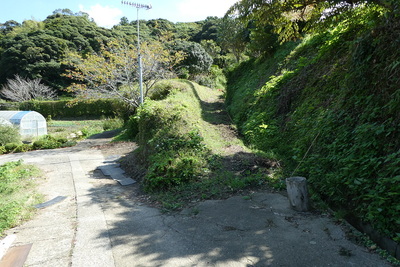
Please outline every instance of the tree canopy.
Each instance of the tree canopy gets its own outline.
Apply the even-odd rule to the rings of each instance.
[[[0,24],[0,85],[6,83],[7,79],[12,79],[15,74],[25,78],[34,79],[40,78],[44,84],[56,88],[59,92],[70,85],[71,81],[61,74],[68,70],[69,66],[63,63],[67,55],[74,53],[83,58],[96,54],[101,54],[105,45],[117,40],[123,41],[129,45],[136,46],[137,36],[136,20],[130,22],[126,17],[122,18],[119,24],[110,29],[105,29],[97,26],[95,22],[89,18],[88,14],[81,12],[75,13],[68,9],[57,9],[43,21],[26,20],[22,23],[10,20]],[[140,20],[140,40],[149,44],[159,41],[160,36],[169,36],[168,40],[163,43],[164,47],[178,52],[178,47],[172,48],[174,42],[199,40],[199,42],[204,38],[208,40],[216,40],[216,24],[217,18],[208,18],[205,22],[181,23],[174,23],[164,19],[147,20]],[[209,69],[210,63],[209,56],[200,45],[191,44],[192,50],[190,51],[185,48],[187,53],[193,59],[194,52],[197,56],[204,62],[199,62],[203,69]],[[215,51],[219,51],[217,46]]]
[[[274,32],[278,34],[281,42],[297,39],[305,32],[311,32],[320,29],[326,29],[336,23],[341,16],[351,16],[356,8],[365,5],[374,5],[385,10],[388,13],[399,13],[399,5],[397,0],[283,0],[241,0],[235,4],[228,10],[227,15],[234,15],[247,23],[251,22],[255,23],[258,27],[264,27],[272,24]]]

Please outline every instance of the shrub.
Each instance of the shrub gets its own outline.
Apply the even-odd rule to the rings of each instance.
[[[138,158],[147,163],[148,171],[143,181],[146,191],[160,191],[164,190],[193,181],[204,175],[204,171],[208,169],[208,157],[210,153],[203,142],[203,137],[200,135],[195,123],[200,119],[201,113],[194,105],[199,105],[198,100],[191,90],[187,90],[183,93],[175,89],[174,93],[169,95],[166,99],[159,101],[154,101],[150,100],[138,109],[137,115],[129,120],[128,124],[131,134],[136,134],[136,140],[140,148],[136,151]],[[186,86],[186,83],[180,83]]]
[[[4,146],[5,145],[9,143],[19,143],[21,139],[20,133],[16,127],[4,125],[0,125],[0,145]]]
[[[206,157],[204,157],[207,150],[202,142],[203,138],[199,136],[197,132],[191,132],[182,135],[168,136],[157,141],[156,148],[156,152],[149,157],[149,162],[153,163],[149,166],[148,174],[146,175],[144,184],[146,190],[152,191],[157,190],[164,190],[174,186],[190,182],[200,176],[204,168],[207,164]]]
[[[153,100],[162,100],[168,97],[172,92],[177,91],[183,91],[188,89],[187,84],[184,83],[183,84],[181,80],[174,79],[170,79],[172,80],[165,80],[157,82],[154,86],[149,95],[149,98]]]
[[[183,69],[181,75],[182,78],[187,75],[187,70],[189,75],[194,75],[208,72],[209,71],[213,61],[212,57],[210,56],[200,44],[194,42],[186,41],[182,41],[177,42],[173,49],[179,51],[183,51],[186,55],[185,59],[179,63],[179,67]]]
[[[204,164],[197,156],[189,154],[185,155],[180,154],[178,158],[176,155],[168,155],[168,153],[161,153],[153,156],[150,160],[156,162],[156,164],[152,164],[148,174],[146,177],[144,185],[146,190],[151,191],[158,190],[166,190],[174,186],[180,185],[191,181],[198,176],[201,171]]]
[[[224,89],[226,86],[226,78],[222,70],[217,65],[213,65],[210,70],[211,71],[207,74],[199,75],[195,76],[194,81],[201,85],[216,89]]]
[[[35,149],[52,149],[70,146],[77,144],[73,141],[70,141],[66,138],[56,138],[52,136],[48,135],[42,137],[41,138],[33,143],[32,148]]]
[[[22,144],[18,146],[14,149],[14,152],[18,153],[19,152],[26,152],[32,150],[32,145],[28,144]]]
[[[14,143],[9,143],[5,145],[5,148],[8,154],[9,153],[14,152],[19,145],[20,144]]]
[[[44,143],[46,143],[42,140],[39,140],[35,141],[32,145],[33,149],[36,150],[42,149],[44,147]]]
[[[139,132],[139,119],[141,119],[137,116],[131,116],[127,122],[125,126],[126,132],[126,136],[127,134],[128,138],[134,140],[138,134]]]

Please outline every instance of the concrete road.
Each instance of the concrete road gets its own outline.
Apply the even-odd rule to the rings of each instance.
[[[105,140],[89,140],[73,148],[32,152],[0,156],[0,163],[21,159],[25,162],[35,164],[45,171],[47,179],[39,188],[48,201],[59,196],[66,196],[65,200],[39,210],[36,218],[6,232],[10,234],[15,233],[17,238],[13,245],[33,243],[31,251],[26,262],[26,266],[71,266],[75,267],[106,266],[253,266],[391,266],[377,255],[347,240],[343,229],[329,217],[310,213],[299,213],[290,209],[288,200],[283,195],[265,192],[253,194],[250,199],[238,196],[223,200],[213,200],[196,203],[192,207],[175,214],[163,214],[157,209],[146,205],[135,195],[138,185],[122,186],[115,181],[98,175],[95,169],[103,164],[105,159],[100,150],[89,148],[93,144],[99,144],[109,141]]]

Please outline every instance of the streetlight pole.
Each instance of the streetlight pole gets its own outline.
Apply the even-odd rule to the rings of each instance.
[[[151,9],[153,7],[150,5],[142,4],[126,1],[121,1],[122,4],[134,7],[138,8],[137,9],[137,40],[138,58],[139,78],[140,99],[140,104],[143,104],[144,100],[143,87],[143,80],[142,67],[142,63],[140,47],[140,38],[139,19],[139,8],[143,8],[147,10]]]

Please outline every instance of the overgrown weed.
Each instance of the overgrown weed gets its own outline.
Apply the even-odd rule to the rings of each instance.
[[[16,162],[10,162],[0,166],[0,235],[7,229],[16,225],[30,218],[34,214],[35,210],[34,205],[43,201],[43,196],[37,193],[35,189],[36,186],[41,179],[41,173],[35,166],[23,164],[21,160]]]

